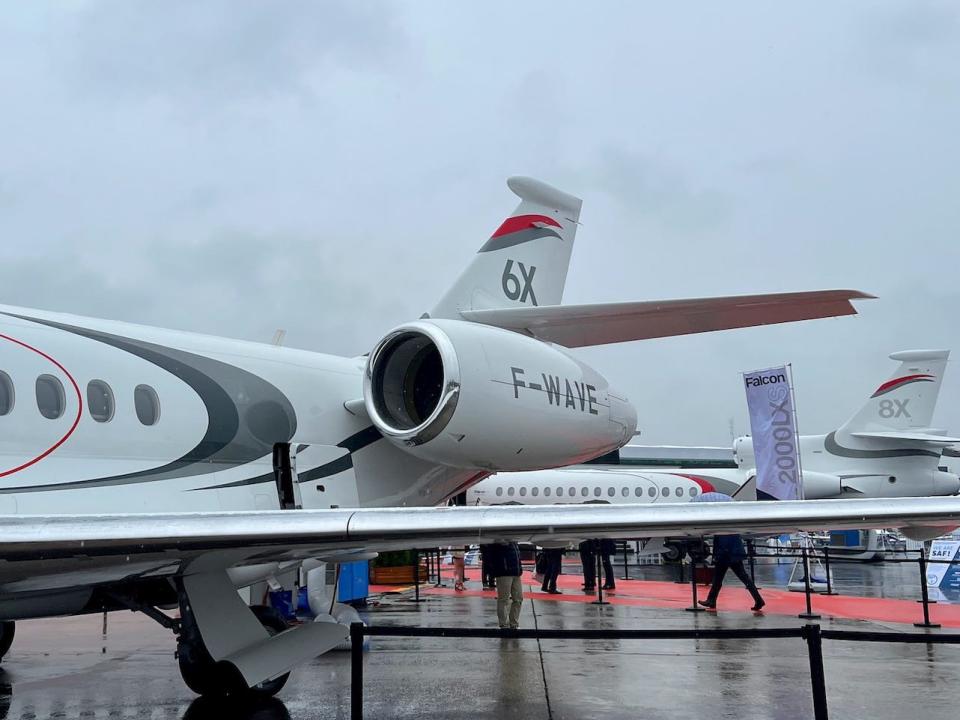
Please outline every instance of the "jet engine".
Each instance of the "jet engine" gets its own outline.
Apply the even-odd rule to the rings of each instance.
[[[389,332],[370,352],[364,375],[364,403],[373,424],[390,441],[424,460],[456,467],[489,470],[525,470],[560,466],[587,460],[622,446],[632,437],[636,426],[636,411],[624,397],[613,391],[601,375],[560,348],[511,331],[462,321],[437,319],[409,322]]]

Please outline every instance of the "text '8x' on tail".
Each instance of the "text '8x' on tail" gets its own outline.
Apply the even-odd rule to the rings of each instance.
[[[521,200],[514,212],[497,228],[476,254],[470,264],[430,313],[430,317],[460,319],[460,311],[527,306],[556,305],[561,302],[578,222],[582,201],[543,182],[528,177],[511,177],[507,185]]]
[[[858,433],[876,431],[902,431],[910,429],[926,429],[930,427],[949,354],[948,350],[919,350],[893,353],[889,358],[900,361],[900,365],[890,378],[880,384],[869,397],[866,403],[839,431],[848,433]]]

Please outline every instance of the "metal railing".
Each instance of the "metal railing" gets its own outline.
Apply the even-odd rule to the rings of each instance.
[[[815,720],[828,720],[828,710],[822,646],[822,640],[868,642],[960,644],[960,634],[940,634],[822,630],[818,624],[808,624],[793,628],[749,629],[668,629],[652,630],[596,629],[561,630],[555,629],[526,629],[508,630],[489,628],[417,627],[388,626],[380,627],[366,627],[361,623],[353,623],[350,628],[351,648],[351,720],[363,720],[363,642],[365,637],[476,638],[500,638],[550,640],[649,640],[769,639],[800,638],[807,643],[814,713]]]

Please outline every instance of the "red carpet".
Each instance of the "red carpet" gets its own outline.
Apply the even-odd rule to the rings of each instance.
[[[914,600],[904,600],[841,595],[825,596],[814,594],[812,598],[813,612],[827,617],[910,624],[922,621],[922,606]],[[659,581],[623,580],[617,579],[617,589],[612,593],[604,592],[604,599],[615,605],[683,609],[691,604],[691,585]],[[767,605],[764,609],[765,614],[793,616],[805,611],[805,594],[776,589],[760,588]],[[590,603],[597,598],[595,593],[586,596],[580,588],[583,580],[579,574],[560,575],[557,587],[565,594],[553,595],[537,591],[527,593],[529,597],[545,601]],[[718,603],[718,612],[733,612],[750,613],[751,597],[735,578],[731,577],[725,584]],[[452,570],[444,567],[444,579],[448,587],[436,588],[431,585],[421,585],[421,594],[426,595],[494,596],[494,592],[479,589],[479,569],[467,568],[467,579],[472,582],[466,591],[457,592],[452,589]],[[930,608],[930,621],[951,628],[960,628],[960,605],[932,604]],[[532,574],[528,572],[524,574],[524,583],[537,587]],[[698,598],[706,597],[707,587],[698,586]]]

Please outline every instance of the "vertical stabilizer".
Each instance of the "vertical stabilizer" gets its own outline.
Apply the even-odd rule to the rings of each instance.
[[[897,431],[930,428],[949,352],[945,350],[927,350],[923,351],[904,351],[891,354],[890,358],[901,362],[896,372],[875,390],[865,404],[839,431],[843,433]]]
[[[460,319],[460,311],[559,304],[562,298],[582,201],[540,181],[525,177],[511,177],[507,186],[522,200],[514,212],[499,226],[479,250],[467,268],[430,313],[430,317]]]

